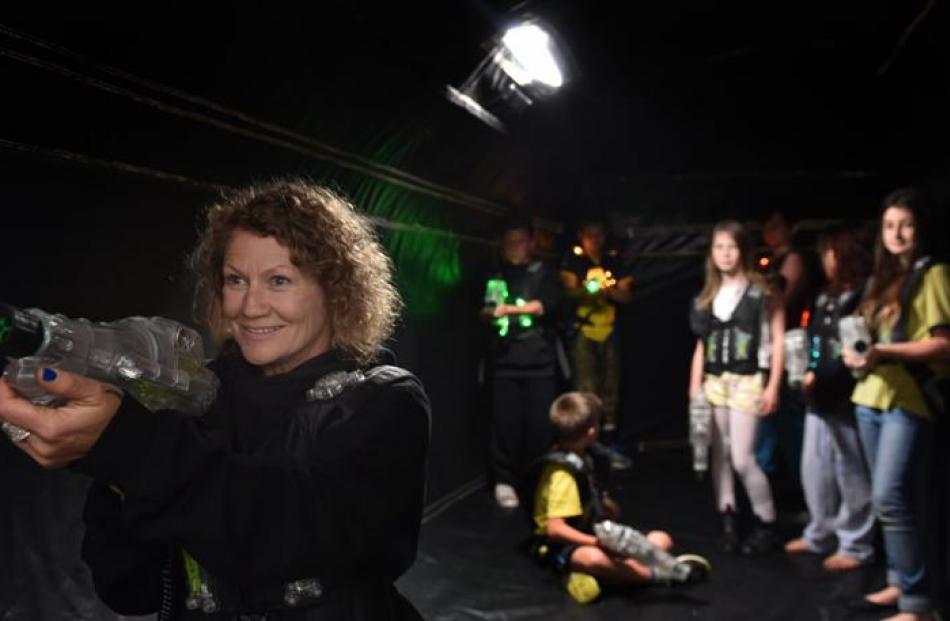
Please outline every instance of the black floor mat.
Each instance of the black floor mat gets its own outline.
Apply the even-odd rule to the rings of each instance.
[[[704,619],[717,620],[807,621],[850,619],[879,619],[887,614],[857,610],[855,604],[866,591],[883,586],[884,572],[881,563],[837,576],[821,570],[820,558],[809,554],[790,556],[780,550],[765,557],[747,558],[718,551],[712,543],[720,528],[710,482],[695,482],[687,454],[678,450],[637,455],[633,470],[618,477],[616,495],[625,512],[623,521],[641,530],[662,529],[673,535],[676,553],[694,552],[706,556],[714,566],[710,581],[688,587],[645,586],[608,593],[590,605],[575,604],[553,573],[539,568],[519,547],[529,531],[525,513],[504,513],[495,506],[487,490],[479,490],[424,526],[418,561],[398,586],[414,602],[426,619],[442,621],[477,619],[504,621],[538,619],[665,621]],[[794,498],[778,497],[783,540],[799,535],[801,510]]]

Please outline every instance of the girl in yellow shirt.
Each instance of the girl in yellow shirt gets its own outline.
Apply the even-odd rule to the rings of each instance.
[[[930,374],[947,375],[950,369],[950,267],[939,263],[928,268],[916,290],[901,307],[901,293],[922,254],[921,235],[926,230],[920,219],[919,196],[912,190],[898,190],[884,199],[871,284],[860,309],[877,341],[860,356],[847,348],[843,355],[845,364],[866,376],[856,384],[853,395],[863,449],[871,472],[873,510],[882,526],[888,570],[888,586],[865,597],[867,602],[881,606],[897,606],[899,612],[885,621],[928,621],[933,619],[934,604],[930,591],[930,579],[925,560],[922,522],[926,513],[920,509],[923,496],[914,488],[927,479],[928,447],[932,433],[931,409],[907,365],[928,364]],[[904,332],[902,339],[895,332]]]

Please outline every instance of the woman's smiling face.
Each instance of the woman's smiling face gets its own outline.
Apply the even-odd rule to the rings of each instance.
[[[294,265],[288,248],[275,239],[241,229],[234,229],[225,254],[223,270],[222,311],[227,319],[231,334],[248,362],[260,367],[268,375],[284,373],[329,350],[332,342],[332,329],[329,324],[325,292],[317,280]]]

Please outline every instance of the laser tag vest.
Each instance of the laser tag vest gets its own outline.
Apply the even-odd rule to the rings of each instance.
[[[186,621],[212,621],[236,619],[314,621],[337,617],[341,613],[334,606],[351,606],[353,598],[377,598],[389,593],[390,584],[369,584],[361,585],[357,594],[351,584],[334,583],[332,577],[314,576],[282,584],[251,586],[233,584],[208,573],[186,551],[181,550],[178,559],[173,559],[165,575],[159,621],[178,619]],[[296,455],[305,458],[309,450],[309,440],[320,431],[349,419],[383,387],[414,376],[408,371],[395,366],[382,365],[364,369],[335,371],[319,378],[306,393],[307,401],[292,414],[291,423],[285,431],[255,450],[256,454]],[[248,611],[266,611],[266,614],[248,614]]]
[[[766,297],[764,292],[757,284],[749,284],[744,292],[731,317],[725,321],[718,319],[712,312],[711,306],[705,310],[698,309],[696,300],[691,304],[690,324],[693,332],[697,337],[703,339],[705,356],[704,367],[705,373],[717,375],[727,372],[743,375],[751,375],[759,370],[758,353],[761,337],[761,328],[765,312]]]
[[[585,511],[583,515],[565,519],[573,527],[584,532],[590,532],[592,524],[607,517],[602,501],[603,491],[599,481],[605,478],[609,470],[609,459],[600,455],[606,450],[602,445],[594,444],[589,450],[588,455],[583,458],[574,453],[554,449],[537,460],[538,476],[539,480],[546,466],[553,464],[563,467],[573,477],[579,492],[581,505]]]
[[[905,279],[902,285],[899,298],[900,306],[900,314],[891,332],[890,342],[906,342],[908,338],[907,330],[911,306],[913,299],[920,287],[927,272],[935,263],[930,256],[925,256],[916,260],[911,271]]]
[[[847,290],[836,296],[823,292],[816,298],[807,327],[810,351],[809,358],[809,369],[815,374],[815,384],[812,390],[806,393],[806,398],[816,414],[826,414],[838,412],[851,412],[850,396],[855,383],[853,376],[841,359],[842,347],[839,336],[838,323],[841,318],[854,313],[860,300],[860,290]]]
[[[486,306],[495,306],[500,304],[517,305],[539,298],[545,266],[541,261],[532,261],[525,266],[505,266],[486,280],[485,302]],[[527,315],[510,315],[495,320],[496,336],[501,339],[512,338],[522,338],[540,335],[542,328],[539,317]]]

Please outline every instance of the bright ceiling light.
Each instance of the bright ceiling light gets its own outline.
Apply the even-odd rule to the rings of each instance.
[[[536,81],[553,88],[559,88],[563,83],[563,77],[551,49],[551,36],[535,23],[525,23],[509,29],[502,38],[503,45],[510,53],[511,58],[503,58],[498,61],[502,69],[517,83],[522,86]]]
[[[447,85],[446,94],[449,100],[500,132],[506,133],[506,125],[502,120],[533,106],[535,102],[553,96],[570,78],[569,74],[566,79],[561,63],[566,56],[556,35],[549,34],[536,18],[527,18],[506,31],[504,35],[492,37],[488,53],[459,88]]]

